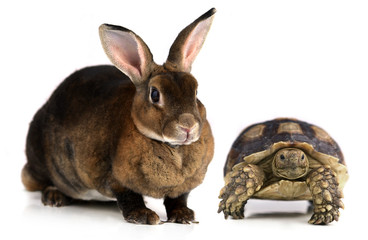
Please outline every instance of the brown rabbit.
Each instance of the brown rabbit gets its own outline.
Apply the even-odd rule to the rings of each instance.
[[[129,222],[147,224],[156,224],[160,222],[159,216],[145,206],[142,195],[158,198],[163,198],[169,222],[188,223],[194,221],[194,212],[186,206],[189,192],[203,181],[208,165],[213,158],[214,142],[209,123],[206,119],[206,109],[196,96],[197,80],[190,74],[191,66],[203,43],[211,25],[215,9],[211,9],[181,31],[171,47],[167,61],[161,66],[154,63],[150,50],[140,37],[131,31],[122,27],[104,24],[100,28],[100,38],[106,53],[115,66],[96,66],[83,69],[72,74],[56,89],[48,101],[36,114],[30,126],[27,138],[26,153],[28,160],[22,171],[22,181],[28,191],[42,191],[42,201],[45,205],[60,206],[72,203],[74,199],[91,200],[107,200],[116,199],[125,219]]]

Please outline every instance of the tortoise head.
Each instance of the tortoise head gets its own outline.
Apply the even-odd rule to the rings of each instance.
[[[292,180],[297,179],[306,175],[308,171],[309,167],[309,162],[306,154],[302,150],[295,148],[285,148],[278,151],[274,156],[272,164],[272,168],[274,175],[284,178]]]

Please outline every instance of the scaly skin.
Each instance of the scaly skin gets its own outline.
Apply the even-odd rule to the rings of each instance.
[[[226,220],[230,214],[234,219],[240,219],[244,218],[244,206],[249,198],[252,196],[262,187],[265,177],[263,170],[259,167],[255,165],[243,162],[235,166],[230,173],[228,173],[225,179],[225,186],[221,190],[219,198],[222,199],[219,205],[218,213],[223,212]]]
[[[313,197],[314,213],[309,221],[309,223],[317,225],[323,224],[327,224],[335,220],[338,221],[339,217],[339,208],[345,208],[341,200],[342,196],[341,192],[338,188],[338,183],[335,172],[331,170],[330,166],[322,166],[309,173],[308,177],[306,181],[308,185]]]

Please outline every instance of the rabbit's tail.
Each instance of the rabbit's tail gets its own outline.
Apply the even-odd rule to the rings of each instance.
[[[21,173],[21,177],[23,184],[28,191],[42,191],[47,185],[47,183],[41,180],[37,179],[32,172],[29,167],[29,164],[26,164],[23,168]]]

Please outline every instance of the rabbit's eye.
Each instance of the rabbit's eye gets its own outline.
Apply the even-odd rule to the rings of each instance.
[[[151,90],[151,95],[150,93],[151,101],[154,103],[158,103],[160,99],[160,94],[158,90],[156,88],[152,87]]]

